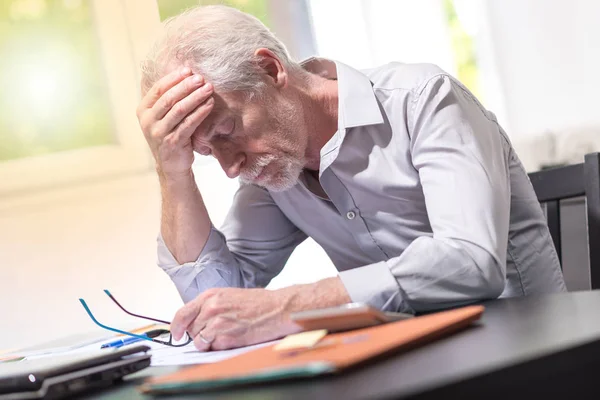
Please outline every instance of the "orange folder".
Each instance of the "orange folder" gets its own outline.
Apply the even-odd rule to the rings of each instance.
[[[325,374],[336,373],[364,363],[372,359],[407,350],[465,328],[480,317],[484,310],[484,306],[469,306],[368,328],[327,335],[315,346],[309,349],[294,351],[277,351],[273,349],[274,345],[260,348],[214,364],[203,364],[183,369],[171,374],[151,379],[142,384],[141,390],[146,393],[157,394],[166,394],[203,391],[222,387],[295,378],[303,378]]]

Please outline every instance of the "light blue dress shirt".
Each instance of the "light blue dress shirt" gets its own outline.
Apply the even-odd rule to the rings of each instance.
[[[339,106],[338,130],[321,151],[319,177],[324,196],[315,178],[305,172],[293,189],[277,193],[252,185],[241,185],[223,226],[218,230],[213,227],[205,247],[196,261],[179,266],[159,235],[158,246],[159,264],[173,280],[184,301],[189,301],[209,287],[264,287],[281,271],[294,248],[309,236],[322,246],[339,272],[339,276],[353,301],[364,302],[386,311],[417,312],[457,305],[479,300],[566,290],[562,273],[543,213],[524,169],[493,113],[487,111],[463,85],[434,65],[391,63],[375,69],[361,72],[341,63],[322,59],[311,59],[303,64],[307,70],[325,77],[338,80]]]

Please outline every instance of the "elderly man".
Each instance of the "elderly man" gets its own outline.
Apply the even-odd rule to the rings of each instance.
[[[159,264],[173,280],[186,305],[178,311],[171,327],[176,338],[188,332],[199,350],[231,348],[279,338],[298,329],[288,318],[291,312],[340,305],[351,301],[364,302],[382,310],[408,312],[426,311],[486,299],[565,290],[559,262],[532,186],[503,129],[464,86],[434,65],[393,63],[362,72],[338,62],[314,58],[300,65],[290,59],[283,44],[255,18],[229,7],[197,7],[169,21],[143,66],[143,97],[136,114],[154,156],[162,192],[162,224],[158,244]],[[229,178],[239,177],[241,183],[223,227],[213,227],[192,171],[193,152],[216,157]],[[340,272],[337,277],[277,290],[263,289],[282,269],[294,248],[308,236],[319,242]]]

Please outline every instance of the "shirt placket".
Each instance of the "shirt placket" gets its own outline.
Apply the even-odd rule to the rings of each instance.
[[[362,218],[360,210],[355,203],[350,193],[342,182],[330,167],[322,172],[320,179],[321,185],[340,215],[344,220],[361,250],[366,253],[369,257],[375,261],[384,261],[389,259],[388,255],[379,247],[368,228],[364,219]]]

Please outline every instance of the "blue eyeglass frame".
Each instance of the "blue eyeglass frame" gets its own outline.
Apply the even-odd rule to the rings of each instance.
[[[169,335],[169,341],[165,341],[147,336],[133,333],[108,326],[98,321],[93,314],[84,299],[78,298],[87,313],[94,323],[102,328],[110,331],[137,338],[173,347],[184,347],[194,340],[187,335],[188,339],[184,343],[176,344],[172,343],[172,334]],[[123,307],[106,288],[104,291],[115,304],[123,311],[129,315],[139,318],[170,325],[170,322],[154,318],[144,316],[130,312]]]

